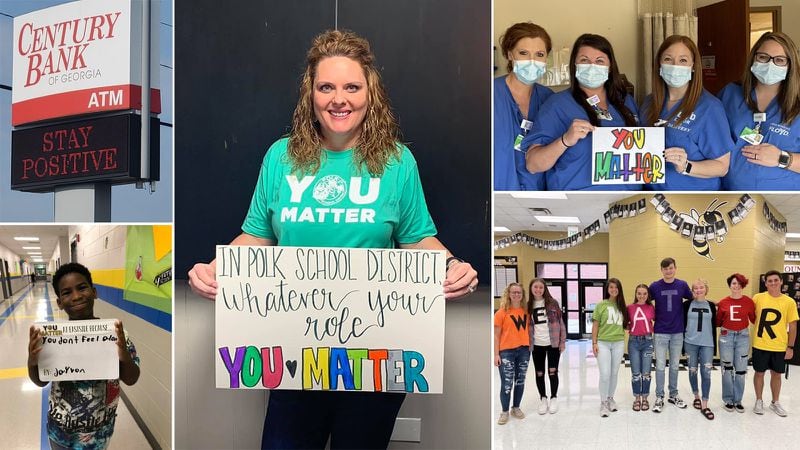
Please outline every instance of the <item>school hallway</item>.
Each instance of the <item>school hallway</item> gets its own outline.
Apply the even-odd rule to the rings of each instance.
[[[788,412],[788,417],[779,417],[767,407],[771,398],[769,387],[769,374],[765,380],[765,412],[762,417],[752,412],[755,401],[752,366],[748,367],[743,402],[745,413],[724,411],[721,396],[721,369],[712,370],[709,405],[716,417],[710,422],[691,406],[693,398],[686,369],[680,369],[678,383],[679,394],[688,406],[683,411],[666,402],[662,413],[651,412],[655,399],[655,369],[653,369],[649,399],[651,410],[639,412],[632,411],[631,371],[627,363],[620,367],[615,397],[619,410],[606,418],[600,418],[598,388],[599,374],[596,359],[591,354],[591,340],[569,340],[560,360],[559,368],[558,413],[538,415],[539,399],[532,360],[527,373],[524,394],[520,408],[527,415],[523,420],[510,416],[506,425],[496,425],[501,410],[499,395],[499,372],[493,368],[493,408],[494,450],[506,450],[515,448],[560,449],[612,448],[616,450],[635,449],[666,449],[700,447],[711,449],[743,448],[762,448],[768,443],[771,448],[793,448],[800,439],[800,429],[796,425],[800,419],[800,367],[790,366],[789,380],[783,379],[780,402]]]
[[[27,351],[29,328],[34,321],[51,320],[67,320],[66,314],[58,309],[53,289],[46,277],[40,277],[32,286],[29,282],[6,300],[0,299],[0,370],[0,432],[2,449],[49,449],[45,423],[47,418],[49,386],[42,389],[29,381],[27,374]],[[115,430],[108,449],[150,449],[151,447],[124,402],[121,398],[118,404]],[[105,303],[99,298],[97,304]]]

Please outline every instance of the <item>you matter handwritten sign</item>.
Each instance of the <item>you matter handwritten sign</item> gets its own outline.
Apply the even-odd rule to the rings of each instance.
[[[597,127],[592,134],[592,184],[597,185],[620,184],[653,184],[666,182],[666,164],[664,159],[665,141],[664,129],[659,127],[629,127],[625,128]]]
[[[283,247],[217,246],[216,263],[218,290],[216,301],[216,387],[236,389],[274,389],[441,393],[443,381],[445,252],[420,250]]]
[[[38,356],[39,378],[43,381],[66,381],[115,379],[119,378],[119,359],[114,319],[86,320],[58,322],[35,322],[34,326],[42,330],[42,350]]]

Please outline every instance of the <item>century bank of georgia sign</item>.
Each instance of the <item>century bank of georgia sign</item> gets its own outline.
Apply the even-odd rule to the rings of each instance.
[[[16,126],[57,118],[98,112],[141,108],[141,48],[142,28],[141,0],[81,0],[14,17],[13,40],[12,124]],[[158,89],[151,89],[151,112],[160,113],[160,93]],[[151,80],[158,80],[158,63],[151,64]]]

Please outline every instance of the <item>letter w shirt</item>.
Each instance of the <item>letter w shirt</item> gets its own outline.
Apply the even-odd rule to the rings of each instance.
[[[529,346],[529,336],[527,326],[529,326],[528,314],[521,308],[508,308],[508,310],[501,308],[495,313],[494,322],[494,326],[500,328],[500,334],[499,351],[517,348],[523,346]]]
[[[654,333],[671,334],[684,333],[683,309],[682,304],[684,299],[691,300],[693,296],[689,287],[685,281],[678,279],[674,279],[672,283],[667,283],[663,279],[651,283],[649,289],[651,297],[655,302],[655,318]]]
[[[437,233],[427,208],[415,160],[409,150],[399,143],[400,157],[390,159],[380,177],[372,177],[365,168],[356,168],[353,149],[341,151],[322,150],[320,169],[316,174],[293,174],[287,152],[288,138],[282,138],[272,145],[264,158],[256,188],[242,230],[254,236],[277,241],[278,245],[363,248],[394,248],[394,243],[411,244]]]
[[[778,297],[773,297],[767,292],[757,293],[753,298],[755,305],[755,332],[753,336],[753,347],[766,351],[783,352],[788,348],[788,324],[798,320],[797,306],[794,300],[783,294]]]

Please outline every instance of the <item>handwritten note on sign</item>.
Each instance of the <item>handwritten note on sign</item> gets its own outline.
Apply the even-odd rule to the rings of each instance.
[[[98,319],[60,322],[34,322],[35,326],[43,331],[43,347],[38,357],[39,378],[43,381],[66,381],[115,379],[119,378],[119,361],[114,319]]]
[[[441,393],[443,380],[445,252],[423,250],[218,246],[216,255],[218,292],[216,300],[216,387],[235,389],[273,389]]]
[[[659,127],[631,127],[627,128],[597,127],[592,134],[592,184],[596,185],[619,184],[647,184],[664,183],[666,179],[666,164],[664,160],[665,143],[664,138],[664,129]]]

